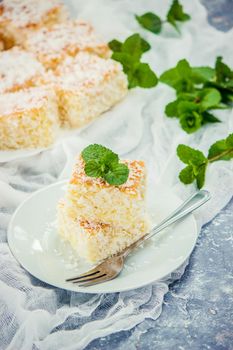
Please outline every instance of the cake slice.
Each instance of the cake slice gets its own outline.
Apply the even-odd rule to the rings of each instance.
[[[21,44],[31,32],[45,26],[50,27],[56,23],[62,22],[68,18],[68,13],[64,5],[60,1],[54,0],[15,0],[3,0],[0,4],[0,36],[3,36],[5,49],[8,49],[17,44]]]
[[[18,90],[23,89],[42,84],[44,79],[42,78],[45,74],[45,70],[41,63],[35,58],[33,54],[25,51],[17,47],[15,47],[9,50],[0,52],[0,93],[13,92]]]
[[[145,197],[146,175],[144,162],[133,160],[125,160],[123,163],[127,165],[129,169],[129,176],[127,181],[123,184],[119,186],[115,186],[111,185],[101,178],[95,178],[87,176],[84,170],[85,163],[81,157],[76,162],[66,195],[66,202],[68,213],[73,217],[80,217],[90,222],[100,222],[123,228],[130,232],[134,232],[143,228],[145,224]]]
[[[104,59],[97,56],[86,53],[80,53],[73,58],[69,57],[56,69],[55,74],[54,84],[58,99],[60,116],[63,126],[70,127],[82,127],[93,120],[124,98],[127,93],[127,79],[122,70],[122,66],[118,63],[110,59]]]
[[[96,35],[92,26],[86,22],[80,21],[68,21],[53,26],[52,28],[43,28],[31,34],[24,43],[24,47],[28,50],[33,52],[41,62],[45,66],[50,69],[55,69],[59,63],[61,63],[68,56],[75,56],[78,52],[83,51],[90,52],[102,57],[109,57],[111,52],[107,44]]]
[[[111,165],[107,162],[104,166],[104,159],[111,159],[114,163],[117,169],[115,176],[114,181],[118,181],[117,177],[122,176],[122,168],[120,172],[119,166],[122,166],[128,170],[127,175],[120,185],[113,185],[108,182],[102,177],[93,177],[86,174],[87,168],[87,164],[81,156],[76,163],[64,198],[59,202],[58,209],[58,228],[60,236],[70,243],[76,253],[90,262],[96,262],[122,250],[134,242],[146,233],[149,229],[150,225],[146,208],[146,201],[145,197],[146,189],[146,175],[144,162],[135,160],[132,161],[128,160],[118,162],[117,155],[102,146],[98,145],[93,145],[95,149],[98,146],[102,147],[103,153],[107,150],[111,152],[110,156],[105,154],[101,162],[101,168],[107,166],[111,169]],[[98,162],[98,154],[94,153],[95,160]]]
[[[0,94],[0,149],[3,150],[29,148],[47,147],[54,142],[58,126],[58,115],[56,97],[54,92],[42,87],[37,87],[10,93]]]
[[[63,200],[60,200],[58,207],[58,217],[59,233],[62,239],[69,242],[74,251],[79,257],[84,259],[90,263],[95,263],[104,259],[121,251],[140,238],[146,233],[146,227],[148,230],[148,225],[146,222],[144,228],[133,233],[127,231],[123,228],[116,227],[105,223],[97,222],[90,222],[84,219],[72,217],[68,214],[67,209]]]

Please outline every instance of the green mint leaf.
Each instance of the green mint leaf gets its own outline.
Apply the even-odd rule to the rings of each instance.
[[[96,160],[89,160],[91,161],[87,161],[85,164],[84,170],[87,176],[94,177],[99,178],[97,177],[102,177],[103,173],[100,162]]]
[[[233,158],[233,134],[230,134],[226,139],[220,140],[214,143],[210,148],[208,154],[208,158],[210,162],[216,161],[219,160],[229,160]]]
[[[145,51],[149,51],[147,50],[151,47],[150,46],[145,40],[141,38],[139,34],[133,34],[133,35],[127,38],[123,44],[121,49],[123,53],[124,52],[129,54],[137,59],[139,59]]]
[[[151,45],[144,39],[141,37],[141,49],[143,53],[144,53],[150,50],[151,49]]]
[[[179,61],[176,67],[176,68],[178,72],[180,77],[187,79],[191,77],[192,72],[191,68],[187,60],[185,59],[183,59]]]
[[[117,186],[122,184],[127,181],[127,179],[129,174],[129,170],[126,164],[119,163],[119,158],[117,154],[113,152],[109,149],[101,145],[95,144],[90,145],[83,150],[81,154],[83,159],[85,163],[84,170],[87,176],[98,178],[102,178],[106,181],[111,185],[115,185]]]
[[[188,114],[194,111],[197,111],[198,109],[198,105],[196,103],[188,101],[180,101],[177,107],[178,113],[179,115],[184,114]]]
[[[137,86],[144,88],[151,88],[157,85],[158,81],[157,77],[150,67],[147,63],[138,63],[138,64],[134,70],[132,70],[128,76],[129,82],[129,87],[130,89]]]
[[[200,166],[199,169],[198,173],[196,177],[197,185],[198,189],[201,189],[204,185],[205,181],[205,177],[207,165],[208,164],[206,161],[206,163]]]
[[[107,153],[111,153],[115,154],[112,151],[101,145],[97,144],[94,144],[87,146],[82,152],[81,154],[84,161],[87,162],[91,160],[99,160]],[[116,154],[114,155],[118,157]]]
[[[134,69],[135,64],[135,60],[130,54],[122,52],[114,52],[112,55],[112,59],[113,59],[121,63],[123,67],[123,70],[126,74],[133,69]]]
[[[185,184],[191,184],[195,179],[195,177],[193,171],[193,167],[190,165],[189,165],[182,170],[181,171],[179,175],[179,177],[180,181],[184,183]]]
[[[230,67],[226,65],[226,64],[222,62],[222,57],[218,56],[220,57],[217,57],[215,65],[216,77],[217,84],[218,83],[227,83],[233,79],[233,72],[230,68]],[[232,83],[231,81],[231,85],[232,87]]]
[[[194,165],[199,166],[207,161],[206,157],[204,155],[201,151],[194,149],[186,145],[182,144],[179,144],[177,148],[177,154],[180,160],[184,163],[190,165]]]
[[[221,122],[221,120],[220,120],[212,114],[206,111],[202,113],[203,119],[203,124],[210,123],[214,123]]]
[[[109,167],[113,164],[117,164],[119,162],[119,158],[118,155],[110,150],[106,151],[105,153],[100,160],[101,164],[104,164],[106,169],[107,166],[108,167]]]
[[[104,178],[110,185],[114,185],[117,186],[121,185],[127,181],[129,174],[129,170],[127,166],[127,165],[120,163],[116,164],[114,164],[109,171],[105,174],[104,173]]]
[[[115,39],[114,39],[108,43],[108,45],[113,52],[121,52],[122,48],[122,42],[119,41]]]
[[[197,150],[185,145],[182,144],[177,146],[177,154],[181,161],[188,165],[181,171],[179,175],[180,181],[186,184],[190,184],[191,183],[196,179],[197,185],[198,188],[202,188],[204,184],[205,180],[205,178],[206,168],[208,164],[208,160],[207,159],[201,151]]]
[[[202,124],[202,115],[194,111],[195,112],[184,113],[180,115],[180,123],[183,130],[190,134],[197,131],[201,126]]]
[[[167,14],[167,21],[178,30],[177,23],[175,22],[183,22],[189,20],[191,17],[183,11],[183,7],[182,6],[179,2],[178,0],[174,0]]]
[[[205,83],[205,82],[213,80],[215,77],[215,69],[214,69],[210,67],[193,67],[192,70],[192,80],[197,84]]]
[[[233,133],[229,135],[226,139],[226,144],[228,148],[233,148]]]
[[[124,52],[133,56],[137,58],[140,58],[143,53],[148,51],[151,47],[149,43],[138,34],[133,34],[124,41],[126,42],[123,43],[116,39],[114,39],[108,43],[109,46],[112,51],[116,53]]]
[[[178,62],[177,66],[166,71],[160,76],[160,81],[172,87],[178,92],[188,92],[193,91],[194,87],[191,77],[192,71],[190,66],[187,60],[183,59]]]
[[[166,105],[165,110],[165,114],[169,117],[177,117],[178,115],[178,105],[180,101],[178,98],[177,100],[173,101]]]
[[[159,16],[151,12],[148,12],[140,16],[136,15],[135,16],[136,19],[141,26],[146,29],[154,33],[154,34],[158,34],[161,32],[162,26],[162,22]]]
[[[210,89],[206,88],[208,89],[203,89],[199,94],[200,103],[201,111],[205,111],[211,108],[216,106],[220,103],[221,99],[221,95],[217,89],[209,88]]]

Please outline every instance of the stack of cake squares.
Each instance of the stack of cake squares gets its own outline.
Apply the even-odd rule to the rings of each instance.
[[[80,257],[91,263],[95,263],[111,255],[118,253],[144,235],[149,230],[150,224],[146,211],[145,195],[146,193],[146,175],[145,166],[143,161],[131,161],[127,160],[123,161],[129,167],[129,176],[127,182],[119,186],[110,185],[104,180],[100,178],[93,178],[86,175],[84,169],[84,162],[81,156],[76,163],[65,196],[60,202],[58,206],[58,227],[60,236],[66,241],[70,243],[75,253]]]
[[[127,94],[127,80],[120,64],[110,59],[111,52],[106,42],[99,38],[90,24],[82,21],[69,19],[68,11],[63,4],[56,0],[3,0],[0,4],[0,144],[0,150],[27,148],[46,147],[55,142],[59,128],[75,128],[83,126],[92,121],[119,101]],[[42,98],[43,94],[47,98]]]

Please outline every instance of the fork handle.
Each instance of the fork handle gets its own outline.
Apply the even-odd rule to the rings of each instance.
[[[152,237],[170,225],[174,223],[195,210],[201,206],[208,201],[211,197],[209,192],[205,190],[201,190],[195,193],[184,202],[173,212],[167,217],[159,224],[154,227],[150,232],[145,235],[128,247],[121,254],[125,257],[134,249],[140,245],[144,242]]]

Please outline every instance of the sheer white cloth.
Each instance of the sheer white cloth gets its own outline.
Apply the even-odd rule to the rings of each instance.
[[[216,111],[222,123],[207,126],[195,134],[189,136],[181,130],[176,121],[164,117],[164,105],[173,99],[175,93],[166,86],[159,84],[156,89],[132,91],[127,99],[115,109],[76,136],[71,137],[46,152],[27,158],[1,164],[0,171],[0,349],[17,350],[44,349],[42,350],[82,349],[94,339],[116,332],[130,329],[147,318],[152,319],[158,318],[162,310],[162,302],[170,282],[182,276],[185,265],[166,279],[143,288],[122,293],[101,295],[91,295],[64,291],[47,285],[32,277],[16,262],[7,245],[7,226],[14,210],[28,194],[61,178],[68,177],[75,154],[87,144],[94,142],[102,143],[120,153],[122,157],[142,158],[146,160],[155,181],[164,183],[172,188],[179,195],[184,198],[195,189],[191,186],[187,187],[179,183],[177,176],[182,165],[177,158],[175,150],[179,143],[189,144],[206,152],[210,144],[219,139],[226,137],[233,129],[232,111]],[[183,25],[181,37],[167,24],[159,37],[140,28],[134,18],[135,13],[140,14],[150,11],[154,11],[164,17],[170,1],[98,0],[98,4],[92,0],[80,1],[74,0],[69,2],[72,12],[81,18],[90,20],[107,39],[124,38],[134,32],[140,32],[152,45],[152,49],[144,56],[158,74],[172,66],[181,58],[186,58],[194,65],[213,65],[217,55],[222,55],[227,63],[232,65],[231,45],[233,30],[226,33],[220,32],[209,26],[206,19],[206,12],[202,5],[196,0],[184,2],[186,11],[191,14],[192,20]],[[206,187],[212,194],[212,201],[196,214],[200,226],[212,219],[227,203],[233,195],[233,167],[232,162],[219,161],[209,167],[207,175]]]

